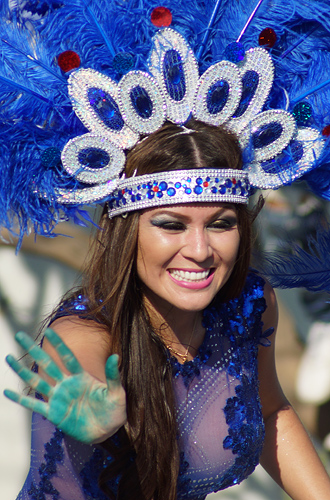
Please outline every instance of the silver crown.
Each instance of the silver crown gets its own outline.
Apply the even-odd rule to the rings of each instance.
[[[62,163],[67,172],[81,182],[90,185],[76,190],[64,189],[58,191],[58,201],[63,204],[89,203],[105,199],[122,186],[123,181],[119,180],[125,165],[124,150],[134,147],[141,135],[148,135],[159,129],[167,119],[181,125],[191,116],[205,123],[224,126],[238,136],[245,160],[244,169],[252,186],[259,188],[275,188],[293,181],[311,169],[323,150],[324,140],[317,130],[309,127],[297,127],[293,115],[283,110],[270,110],[262,111],[272,87],[274,76],[274,65],[267,51],[259,47],[248,50],[243,61],[236,64],[228,61],[221,61],[208,68],[203,75],[199,76],[197,61],[193,52],[183,37],[171,28],[165,28],[155,35],[149,61],[149,72],[131,71],[124,76],[118,84],[108,77],[92,69],[81,69],[72,73],[69,80],[69,93],[76,114],[90,132],[70,140],[62,151]],[[167,203],[170,197],[152,197],[156,206]],[[213,193],[207,192],[202,201],[213,201]],[[289,151],[289,160],[282,161],[281,156]],[[136,181],[129,179],[125,182],[125,190],[132,181],[136,187]],[[136,208],[141,206],[134,202],[131,206]],[[149,201],[147,206],[155,206]],[[122,205],[119,213],[124,212]]]

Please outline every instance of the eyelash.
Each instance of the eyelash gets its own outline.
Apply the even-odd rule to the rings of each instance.
[[[152,225],[168,231],[183,231],[186,229],[186,225],[180,222],[172,221],[151,221]],[[222,230],[230,229],[237,224],[236,220],[224,219],[220,219],[210,223],[207,227],[211,229]]]

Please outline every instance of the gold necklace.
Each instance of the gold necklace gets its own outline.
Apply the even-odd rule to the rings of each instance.
[[[189,352],[189,348],[193,346],[191,346],[191,342],[192,340],[194,335],[197,322],[197,319],[198,315],[196,315],[194,322],[193,328],[190,337],[189,342],[187,345],[186,352],[183,354],[175,350],[172,346],[172,344],[165,344],[167,349],[172,353],[181,358],[184,364],[187,360]]]

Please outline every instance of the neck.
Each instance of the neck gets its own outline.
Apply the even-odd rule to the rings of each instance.
[[[198,349],[204,338],[205,331],[202,325],[202,311],[186,311],[178,310],[171,306],[167,313],[160,314],[146,297],[145,301],[148,312],[153,326],[168,349],[177,357],[179,361],[186,361],[187,358],[193,358],[196,354]]]

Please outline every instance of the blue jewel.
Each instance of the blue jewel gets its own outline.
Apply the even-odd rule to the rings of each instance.
[[[166,87],[167,91],[171,98],[175,101],[181,101],[184,97],[186,92],[186,88],[185,77],[181,57],[178,51],[172,49],[167,51],[164,58],[163,67],[163,74]]]
[[[216,114],[222,111],[227,102],[229,94],[229,86],[228,82],[221,80],[214,83],[207,93],[207,108],[210,114]]]
[[[175,184],[175,188],[178,189],[181,187],[181,183],[180,182],[176,182]]]
[[[152,199],[154,196],[154,192],[150,190],[147,192],[147,197],[148,199]]]
[[[232,182],[230,179],[226,179],[225,184],[225,185],[227,188],[231,188],[233,183]]]
[[[186,181],[190,183],[191,182],[191,178],[188,177],[187,179],[188,180]]]
[[[82,167],[93,168],[104,168],[110,162],[110,158],[109,154],[105,151],[98,148],[89,147],[84,149],[80,150],[78,154],[78,160]]]
[[[139,85],[131,90],[130,95],[131,101],[134,108],[138,115],[144,119],[147,119],[151,117],[153,109],[153,104],[146,90]]]
[[[165,191],[167,188],[167,183],[164,181],[162,181],[161,183],[160,181],[159,188],[161,191]]]
[[[206,177],[206,182],[209,182],[210,181],[210,177]]]
[[[257,89],[259,82],[259,76],[257,72],[252,70],[247,70],[242,79],[243,90],[240,102],[238,107],[236,110],[234,117],[239,117],[243,115],[247,109]]]
[[[219,179],[217,176],[215,179],[216,184],[217,183],[219,183]]]
[[[186,188],[185,191],[185,193],[189,195],[190,193],[191,195],[192,190],[190,188]]]
[[[136,200],[139,201],[141,200],[141,195],[139,194],[136,195]]]
[[[146,184],[142,184],[142,188],[144,189],[148,186]]]
[[[119,108],[117,104],[113,98],[107,93],[100,89],[92,87],[88,89],[87,97],[93,109],[98,115],[105,124],[105,125],[114,130],[118,131],[122,129],[124,125],[124,122],[120,113]]]
[[[226,187],[224,186],[220,186],[219,191],[221,194],[225,194],[226,192]]]
[[[175,189],[171,187],[171,189],[170,187],[167,191],[168,196],[172,196],[171,197],[175,195],[176,194],[176,190]]]
[[[162,191],[158,191],[156,194],[156,195],[158,198],[162,198],[163,196],[163,192]]]
[[[203,179],[199,177],[199,178],[196,179],[196,183],[199,185],[203,183]]]
[[[216,187],[212,187],[211,192],[213,193],[217,193],[217,191],[218,191]]]
[[[132,195],[131,197],[131,201],[134,202],[135,202],[135,195]]]
[[[194,192],[197,194],[201,194],[203,192],[203,188],[199,185],[194,188]]]

